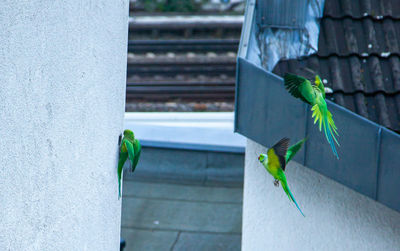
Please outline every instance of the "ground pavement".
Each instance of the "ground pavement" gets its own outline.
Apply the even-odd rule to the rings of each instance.
[[[127,244],[124,251],[130,251],[143,250],[147,251],[156,250],[189,250],[193,251],[200,250],[240,250],[241,243],[242,203],[242,188],[238,187],[208,186],[189,184],[182,184],[166,183],[162,181],[138,181],[126,180],[123,185],[122,218],[121,236],[126,240]]]

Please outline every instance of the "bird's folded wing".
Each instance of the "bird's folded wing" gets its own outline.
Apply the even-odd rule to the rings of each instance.
[[[128,151],[128,155],[131,163],[132,168],[134,164],[135,151],[134,150],[133,144],[127,140],[123,140],[125,141],[123,142],[125,145]]]
[[[141,145],[139,141],[140,140],[135,139],[135,144],[134,149],[136,149],[135,151],[135,155],[132,168],[132,172],[134,171],[138,163],[141,152]]]

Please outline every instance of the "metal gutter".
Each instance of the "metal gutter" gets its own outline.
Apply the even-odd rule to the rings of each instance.
[[[333,115],[340,134],[338,139],[341,145],[338,149],[340,160],[335,158],[324,136],[314,124],[309,111],[311,107],[291,96],[284,87],[282,78],[264,69],[247,59],[248,48],[242,41],[239,50],[237,73],[235,116],[235,131],[267,147],[271,146],[282,137],[287,136],[294,142],[303,138],[306,134],[309,138],[301,151],[294,160],[328,177],[395,210],[400,211],[400,160],[399,156],[400,150],[400,136],[385,128],[350,111],[328,100],[328,106]],[[250,36],[248,20],[255,20],[250,16],[246,16],[241,38],[247,42]],[[246,11],[250,15],[254,15],[254,1],[249,1]]]

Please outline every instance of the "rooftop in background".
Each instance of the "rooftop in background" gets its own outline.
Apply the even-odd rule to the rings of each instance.
[[[326,0],[319,38],[319,44],[318,53],[304,58],[292,60],[281,60],[274,69],[273,72],[281,76],[286,72],[305,74],[301,70],[302,66],[309,68],[320,74],[326,86],[332,89],[332,93],[326,93],[330,100],[355,112],[362,116],[380,124],[399,133],[400,129],[400,17],[400,6],[397,0],[353,0]]]

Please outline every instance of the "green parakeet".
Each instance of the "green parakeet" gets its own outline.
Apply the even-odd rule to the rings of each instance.
[[[139,160],[140,155],[141,151],[141,145],[139,141],[140,140],[135,139],[134,134],[131,130],[125,130],[124,132],[124,136],[121,142],[118,166],[118,176],[119,194],[119,198],[121,197],[122,177],[123,167],[128,157],[129,157],[132,173],[135,169]]]
[[[286,178],[284,171],[287,163],[293,158],[295,154],[299,151],[306,139],[301,140],[292,146],[288,149],[289,142],[289,138],[283,138],[277,143],[267,151],[267,154],[259,154],[258,160],[262,163],[265,168],[275,179],[274,184],[276,186],[278,186],[280,181],[283,189],[291,201],[295,203],[296,206],[303,216],[304,216],[303,212],[302,212],[288,186]]]
[[[319,124],[319,129],[321,132],[321,126],[323,126],[324,131],[327,141],[328,141],[335,156],[339,159],[339,157],[334,143],[339,144],[334,134],[338,135],[336,126],[332,118],[332,115],[329,111],[325,99],[325,88],[319,76],[317,74],[315,77],[315,85],[312,85],[309,80],[303,77],[292,74],[286,73],[284,77],[284,83],[286,88],[290,94],[297,98],[298,98],[312,106],[311,110],[313,111],[312,116],[314,118],[314,125],[318,120]]]

